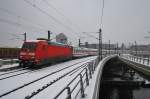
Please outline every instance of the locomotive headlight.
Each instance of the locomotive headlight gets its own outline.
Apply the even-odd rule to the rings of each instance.
[[[25,55],[27,54],[23,52],[22,53],[21,51],[20,56]]]
[[[34,56],[35,56],[35,53],[29,53],[29,55]]]
[[[36,57],[33,56],[30,58],[34,59]]]

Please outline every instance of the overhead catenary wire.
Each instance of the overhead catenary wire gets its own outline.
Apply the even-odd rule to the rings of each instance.
[[[23,0],[27,3],[30,4],[30,5],[38,10],[49,17],[50,18],[54,20],[56,22],[60,24],[64,27],[68,29],[69,30],[73,31],[74,32],[74,30],[61,22],[51,15],[45,11],[43,10],[39,7],[28,0]],[[65,15],[59,10],[46,0],[41,0],[44,2],[51,8],[53,9],[59,14],[65,18],[68,23],[73,25],[74,27],[79,28],[77,29],[82,31],[80,27],[72,22],[68,17],[65,16],[67,15]],[[92,35],[90,35],[82,33],[83,34],[89,37],[91,37],[95,39],[99,39],[97,38]],[[79,38],[81,37],[76,34],[76,36]],[[76,30],[75,32],[76,33]]]
[[[34,20],[31,20],[23,16],[21,16],[12,11],[8,10],[4,8],[1,8],[0,6],[0,11],[1,11],[15,17],[19,19],[22,19],[24,21],[35,25],[32,26],[26,25],[23,24],[19,22],[15,22],[11,20],[4,19],[0,19],[0,22],[7,23],[7,24],[19,27],[23,27],[21,28],[32,30],[30,29],[34,30],[31,28],[36,28],[37,31],[41,30],[45,32],[47,32],[48,28],[47,30],[45,27],[38,23],[33,21]],[[6,33],[5,31],[5,34],[9,34],[14,37],[8,40],[16,40],[14,39],[19,40],[20,39],[21,40],[23,39],[19,37],[18,34],[16,35],[12,33]],[[39,27],[37,27],[33,26],[36,25],[37,26]],[[54,37],[53,39],[55,39]]]
[[[36,25],[42,29],[44,30],[45,29],[46,31],[45,26],[44,28],[41,24],[34,22],[31,20],[20,15],[18,15],[15,13],[9,10],[2,8],[0,8],[0,11],[2,11],[10,15],[14,16],[19,19],[21,19],[29,23]],[[34,27],[34,26],[33,25],[33,27]]]
[[[99,24],[102,29],[103,26],[103,19],[104,11],[104,7],[105,3],[104,0],[102,0],[102,7],[101,11],[100,20]],[[100,33],[98,32],[81,32],[84,34],[88,36],[89,37],[91,37],[95,39],[100,40],[100,39],[95,37],[95,36],[88,34],[89,33]]]
[[[46,0],[41,0],[44,2],[51,8],[53,9],[59,14],[70,24],[71,24],[79,30],[81,30],[82,31],[80,27],[69,19],[69,17],[68,17],[62,13],[59,9],[55,7],[50,3]]]
[[[82,32],[81,27],[80,27],[69,19],[67,16],[62,13],[59,9],[55,7],[50,3],[46,0],[41,0],[44,2],[51,8],[53,9],[60,15],[69,23],[67,24],[71,24],[74,28],[75,27],[79,30],[80,30],[83,35],[87,35],[83,33]],[[82,36],[77,37],[80,38]],[[90,37],[92,36],[88,36],[89,37]]]
[[[100,18],[100,22],[99,23],[101,29],[103,26],[103,19],[104,11],[104,7],[105,3],[104,0],[102,0],[102,6]],[[90,37],[94,38],[98,40],[100,40],[100,39],[93,36],[94,35],[86,34],[89,33],[100,33],[98,32],[81,32],[83,33]]]
[[[105,2],[106,1],[102,0],[102,6],[100,19],[100,26],[102,29],[103,25],[103,21],[104,9]]]
[[[45,30],[37,28],[34,27],[34,28],[30,26],[26,25],[16,22],[6,19],[0,18],[0,22],[1,22],[9,24],[13,26],[21,27],[25,29],[36,31],[38,30],[42,31],[46,31]]]
[[[91,37],[97,40],[100,40],[98,38],[94,36],[89,34],[86,32],[81,32],[84,34],[89,37]]]
[[[79,36],[76,34],[77,33],[76,32],[77,31],[75,31],[67,25],[66,25],[51,15],[45,11],[43,10],[39,7],[28,0],[24,0],[25,2],[31,6],[39,11],[44,14],[57,23],[61,25],[67,29],[76,33],[73,33],[71,34],[75,34],[77,35],[75,36]]]

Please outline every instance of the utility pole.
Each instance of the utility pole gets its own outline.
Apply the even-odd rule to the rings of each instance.
[[[81,40],[82,38],[86,38],[84,37],[79,37],[78,42],[78,46],[81,47],[81,43],[82,45]],[[86,33],[85,31],[84,33]]]
[[[117,54],[117,44],[115,44],[115,50],[114,54]]]
[[[129,52],[127,53],[131,54],[131,43],[129,41]]]
[[[135,50],[136,54],[135,52],[136,56],[137,56],[137,44],[135,40]]]
[[[98,57],[99,61],[102,60],[102,31],[100,27],[99,32],[99,47],[98,51],[99,49],[98,53]]]
[[[109,56],[110,54],[110,39],[109,41]]]
[[[135,44],[131,43],[132,47],[131,50],[131,54],[134,55],[134,45]]]
[[[51,39],[51,33],[52,35],[51,31],[48,30],[48,41],[51,41],[50,37]]]
[[[22,35],[24,35],[24,43],[26,40],[26,36],[27,38],[26,33],[26,32]]]
[[[102,54],[102,29],[100,28],[98,32],[94,32],[94,33],[99,33],[99,38],[96,38],[97,39],[100,41],[98,42],[98,61],[102,60],[102,56],[104,55]],[[83,33],[88,33],[88,32],[83,32]],[[89,32],[89,33],[93,33],[93,32]],[[95,38],[95,37],[94,37]]]
[[[117,43],[117,54],[119,54],[118,42]]]
[[[124,44],[123,42],[121,46],[122,54],[124,53]]]
[[[79,39],[79,48],[81,45],[81,41],[79,37],[78,41]]]

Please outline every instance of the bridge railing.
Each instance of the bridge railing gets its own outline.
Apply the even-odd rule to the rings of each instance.
[[[76,99],[78,97],[79,93],[83,99],[85,96],[85,90],[88,85],[89,87],[89,80],[92,79],[92,75],[93,75],[95,70],[97,67],[99,63],[98,58],[96,58],[96,59],[90,62],[88,62],[87,66],[82,69],[81,72],[79,72],[66,86],[53,98],[55,99],[59,99],[60,97],[64,97],[64,95],[66,95],[64,99]],[[110,54],[106,53],[108,54],[103,54],[103,58],[109,56],[113,54],[117,54],[115,53],[108,53]]]
[[[80,72],[66,85],[54,98],[54,99],[58,99],[64,92],[67,92],[66,98],[64,99],[76,99],[80,92],[82,98],[86,97],[85,96],[85,93],[84,92],[87,86],[89,86],[89,81],[92,77],[92,75],[94,72],[98,62],[97,63],[97,58],[96,60],[89,62],[88,62],[87,66],[83,68],[81,72]],[[71,97],[74,96],[74,98]]]
[[[150,59],[148,58],[140,57],[127,54],[128,55],[123,54],[125,55],[120,55],[123,57],[129,60],[139,63],[146,65],[148,65],[149,67],[150,63]]]

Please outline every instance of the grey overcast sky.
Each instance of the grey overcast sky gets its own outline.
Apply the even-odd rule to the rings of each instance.
[[[27,31],[27,39],[35,39],[39,37],[47,37],[47,30],[51,30],[53,32],[52,37],[54,39],[57,34],[62,33],[66,34],[69,39],[69,42],[72,42],[73,45],[77,45],[78,40],[80,37],[82,42],[96,43],[98,41],[86,35],[81,32],[97,32],[100,27],[99,25],[100,21],[101,12],[102,4],[102,0],[0,0],[0,47],[8,46],[13,47],[20,47],[23,42],[23,33]],[[144,36],[150,36],[150,33],[148,33],[150,30],[150,0],[104,0],[105,2],[104,12],[103,19],[103,25],[102,29],[103,35],[103,42],[107,43],[109,40],[113,43],[118,43],[116,42],[122,43],[129,44],[129,42],[133,43],[136,40],[138,44],[150,44],[150,39],[145,39]],[[89,34],[98,37],[98,33],[91,33]]]

